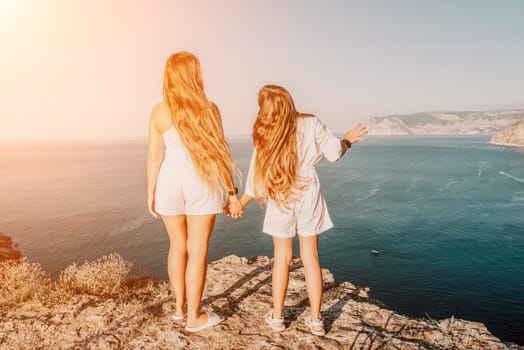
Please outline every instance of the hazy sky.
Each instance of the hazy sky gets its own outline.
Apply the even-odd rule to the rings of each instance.
[[[288,88],[300,110],[317,114],[335,131],[343,131],[357,122],[376,115],[434,110],[524,107],[524,1],[396,0],[371,1],[211,0],[206,1],[150,0],[0,0],[0,140],[37,138],[146,137],[148,118],[152,106],[161,99],[162,74],[165,61],[171,53],[181,50],[192,51],[201,59],[208,96],[221,107],[226,133],[230,135],[249,134],[257,109],[257,90],[266,83],[276,83]]]

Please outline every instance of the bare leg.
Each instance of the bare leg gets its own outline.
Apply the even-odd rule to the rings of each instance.
[[[209,242],[215,221],[216,215],[187,215],[188,236],[187,240],[188,260],[186,274],[187,302],[188,315],[187,324],[188,327],[197,327],[207,322],[207,314],[200,313],[200,305],[206,278],[208,260],[208,248]]]
[[[310,315],[312,320],[320,318],[320,313],[323,283],[318,254],[318,235],[312,236],[299,236],[300,252],[301,260],[304,267],[306,284],[310,305]]]
[[[167,266],[171,290],[175,296],[176,304],[176,308],[175,315],[180,316],[184,315],[185,302],[186,296],[185,276],[187,261],[187,234],[186,217],[183,215],[179,215],[175,216],[162,216],[162,218],[167,230],[170,242],[170,246],[168,256]]]
[[[283,317],[283,307],[288,284],[289,272],[289,268],[292,258],[293,248],[292,243],[294,238],[285,238],[273,237],[274,251],[274,255],[272,279],[272,288],[273,310],[273,317],[278,318]]]

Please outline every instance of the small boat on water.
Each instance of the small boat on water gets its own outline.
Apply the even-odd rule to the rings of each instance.
[[[377,250],[371,250],[371,254],[374,255],[379,255],[379,251]]]

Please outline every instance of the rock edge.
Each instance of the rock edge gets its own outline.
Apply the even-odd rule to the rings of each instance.
[[[313,336],[303,322],[308,312],[308,302],[304,281],[303,268],[299,259],[294,259],[290,269],[290,279],[285,308],[286,330],[280,333],[272,332],[262,318],[271,306],[271,261],[268,257],[244,258],[231,255],[209,264],[208,277],[203,303],[204,310],[213,310],[226,318],[224,322],[208,330],[194,334],[184,331],[184,323],[171,320],[174,310],[174,300],[170,297],[168,283],[146,277],[129,281],[127,292],[119,296],[103,297],[85,294],[78,294],[50,306],[33,303],[25,303],[16,307],[0,306],[0,348],[119,349],[162,349],[173,348],[198,349],[428,349],[508,349],[506,345],[490,333],[483,324],[452,318],[438,321],[412,319],[398,314],[368,300],[368,289],[345,282],[336,282],[329,270],[323,269],[324,293],[322,312],[327,332],[325,337]]]
[[[495,145],[517,147],[524,147],[524,119],[523,119],[513,124],[509,127],[494,135],[491,139],[490,143]]]

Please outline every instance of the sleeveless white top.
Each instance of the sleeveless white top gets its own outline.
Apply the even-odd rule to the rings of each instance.
[[[204,215],[221,213],[223,210],[223,199],[219,191],[210,191],[208,187],[202,180],[196,169],[189,153],[182,141],[179,134],[173,125],[162,134],[165,149],[164,156],[158,177],[155,193],[155,211],[161,215]]]

